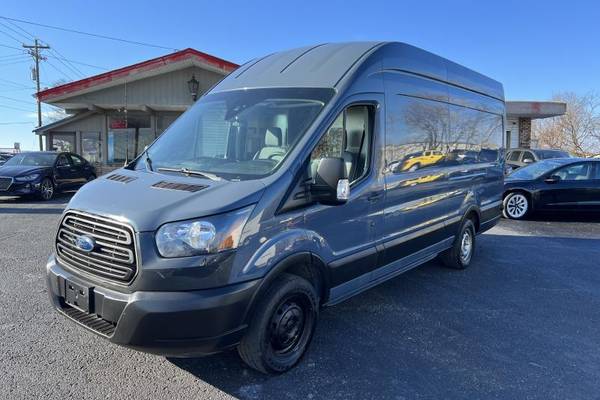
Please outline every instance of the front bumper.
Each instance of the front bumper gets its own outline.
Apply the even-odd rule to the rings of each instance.
[[[0,196],[21,196],[34,194],[38,194],[40,191],[40,182],[36,181],[28,182],[20,182],[14,181],[8,188],[8,190],[0,190]]]
[[[258,280],[217,288],[192,291],[170,292],[139,291],[131,293],[125,293],[97,286],[91,289],[89,314],[76,310],[65,303],[65,281],[88,287],[92,285],[64,269],[52,255],[47,264],[47,283],[52,304],[62,314],[114,343],[146,352],[173,357],[195,357],[214,353],[236,346],[243,336],[247,327],[245,323],[247,313],[252,299],[258,287]]]

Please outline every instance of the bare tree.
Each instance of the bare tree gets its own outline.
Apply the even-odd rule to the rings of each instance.
[[[567,110],[565,115],[553,118],[536,121],[533,130],[533,135],[542,147],[559,148],[578,156],[588,156],[600,153],[600,94],[593,92],[581,95],[571,92],[564,92],[553,96],[553,100],[567,103]]]

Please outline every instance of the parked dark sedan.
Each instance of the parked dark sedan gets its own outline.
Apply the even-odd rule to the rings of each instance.
[[[600,160],[575,158],[545,159],[529,166],[518,169],[505,178],[503,209],[503,213],[506,218],[521,219],[527,216],[533,210],[582,211],[600,211]]]
[[[56,191],[78,187],[95,178],[96,174],[95,168],[83,158],[75,154],[69,153],[45,152],[27,152],[17,154],[0,167],[0,196],[18,196],[35,195],[44,200],[52,199]]]

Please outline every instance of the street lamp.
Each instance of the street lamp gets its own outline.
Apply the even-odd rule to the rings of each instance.
[[[199,81],[196,80],[194,75],[192,75],[192,77],[188,82],[187,80],[188,88],[189,92],[193,99],[193,101],[196,101],[198,96],[199,85]]]

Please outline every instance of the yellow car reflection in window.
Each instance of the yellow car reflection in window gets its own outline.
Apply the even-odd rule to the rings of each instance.
[[[401,171],[405,171],[412,172],[422,168],[426,166],[432,165],[437,163],[444,157],[442,152],[434,150],[431,150],[409,155],[402,165]]]

